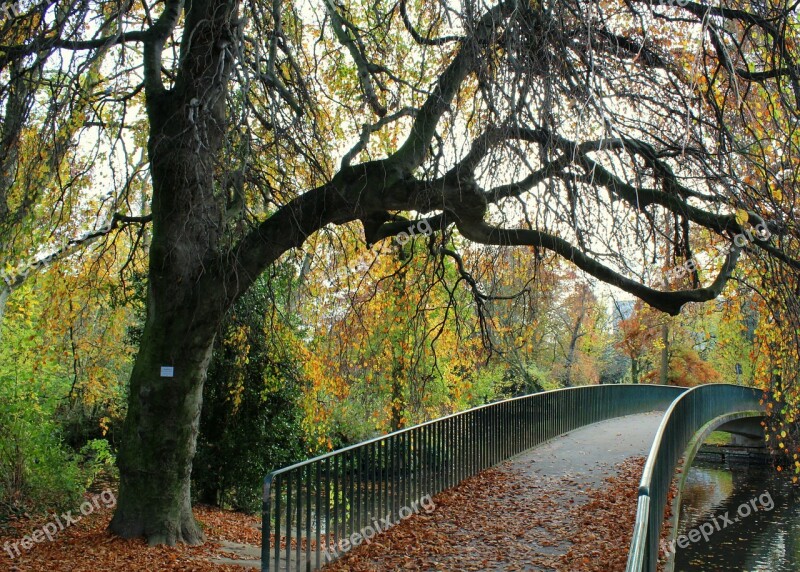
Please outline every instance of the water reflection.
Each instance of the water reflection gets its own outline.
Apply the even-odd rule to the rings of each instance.
[[[779,479],[772,468],[760,466],[727,466],[697,462],[689,470],[682,496],[678,534],[684,534],[704,523],[713,522],[715,517],[720,529],[715,528],[706,541],[701,538],[696,542],[691,542],[684,548],[677,547],[675,572],[797,572],[800,568],[800,498],[792,486],[783,479]],[[758,499],[767,495],[774,503],[772,510],[765,510],[771,503],[760,504]],[[722,516],[726,514],[732,523],[726,525]],[[742,508],[740,513],[736,512],[744,505],[749,505],[749,509]],[[749,504],[755,498],[755,505]]]

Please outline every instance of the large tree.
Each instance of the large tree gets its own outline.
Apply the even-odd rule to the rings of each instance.
[[[0,98],[5,116],[1,139],[0,241],[9,246],[21,240],[20,228],[47,210],[84,205],[75,185],[57,173],[83,147],[95,141],[108,160],[86,164],[96,186],[109,180],[106,170],[135,162],[136,145],[146,145],[151,188],[144,212],[125,177],[117,178],[112,199],[97,205],[104,234],[130,224],[149,224],[149,265],[146,320],[133,372],[121,451],[119,504],[110,528],[124,537],[145,536],[152,543],[199,542],[203,537],[191,513],[189,484],[205,376],[219,324],[230,307],[269,265],[322,229],[361,221],[366,245],[422,227],[401,215],[427,218],[430,256],[451,257],[483,312],[487,300],[453,245],[462,240],[487,245],[531,246],[531,257],[551,250],[588,273],[674,316],[685,304],[717,298],[732,275],[743,247],[777,267],[786,283],[797,282],[797,231],[785,208],[794,195],[769,193],[772,165],[785,160],[793,173],[798,159],[793,132],[800,95],[795,19],[789,5],[733,0],[724,7],[689,1],[500,0],[495,2],[403,0],[294,2],[288,0],[22,1],[19,12],[0,23]],[[769,229],[711,261],[711,277],[694,272],[691,280],[666,291],[651,272],[694,256],[697,236],[724,244],[761,222]],[[766,114],[787,126],[779,143],[751,126]],[[38,160],[56,181],[46,188],[31,184],[25,175]],[[174,368],[173,377],[161,377],[162,366]],[[673,260],[662,259],[665,242]]]

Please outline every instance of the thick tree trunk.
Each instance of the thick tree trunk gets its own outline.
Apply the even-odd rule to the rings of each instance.
[[[148,147],[153,185],[152,215],[153,221],[149,260],[147,311],[143,333],[130,382],[128,408],[118,460],[121,481],[117,508],[109,528],[122,537],[145,537],[150,544],[199,543],[204,537],[193,517],[191,507],[190,480],[201,411],[203,387],[217,328],[238,293],[227,291],[221,252],[221,238],[225,231],[224,198],[216,192],[215,169],[222,140],[223,110],[195,96],[189,87],[147,97],[151,131]]]
[[[150,544],[200,543],[204,538],[191,512],[190,479],[201,411],[203,386],[217,328],[232,300],[212,273],[214,250],[212,240],[216,240],[213,200],[201,205],[208,215],[197,222],[182,215],[200,202],[208,187],[196,173],[201,173],[196,156],[190,163],[184,151],[178,148],[152,163],[154,190],[169,188],[169,198],[154,208],[154,229],[150,255],[147,313],[142,337],[130,382],[128,408],[119,455],[120,487],[117,510],[111,523],[111,530],[122,537],[146,537]]]
[[[200,418],[203,385],[214,339],[212,324],[194,324],[191,308],[177,308],[169,315],[148,317],[131,379],[129,405],[118,462],[121,476],[118,506],[111,524],[111,530],[122,537],[146,537],[150,544],[201,543],[203,535],[192,515],[190,493],[190,477]],[[163,367],[172,368],[173,377],[168,377],[169,371],[162,371]]]

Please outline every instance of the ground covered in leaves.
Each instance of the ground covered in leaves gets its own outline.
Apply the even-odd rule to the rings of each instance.
[[[227,540],[260,546],[261,536],[258,517],[201,506],[194,509],[209,541],[202,546],[150,547],[142,540],[124,540],[113,536],[106,531],[113,510],[106,509],[90,514],[57,534],[52,542],[45,539],[26,551],[19,545],[20,555],[12,558],[6,548],[16,553],[11,546],[25,536],[39,530],[55,518],[23,519],[14,522],[0,531],[0,569],[12,572],[64,572],[147,571],[243,572],[240,566],[215,564],[210,560],[219,556],[232,557],[220,550],[220,542]]]
[[[615,474],[594,490],[569,479],[535,481],[508,464],[482,472],[434,498],[436,509],[430,513],[420,512],[351,551],[324,569],[330,572],[375,572],[393,570],[439,571],[481,571],[486,570],[584,572],[615,572],[624,570],[635,516],[638,484],[644,459],[632,458],[615,467]],[[68,571],[190,571],[243,572],[243,567],[211,561],[221,556],[233,557],[221,549],[225,541],[260,546],[261,536],[258,517],[201,506],[194,509],[209,541],[201,547],[148,547],[143,540],[121,540],[106,532],[112,509],[101,510],[60,531],[53,541],[43,540],[12,559],[5,547],[45,526],[52,518],[18,520],[0,531],[0,570],[45,572]]]
[[[488,470],[437,496],[435,512],[415,514],[385,533],[356,548],[325,569],[334,572],[376,572],[386,570],[480,571],[484,570],[590,572],[615,572],[624,570],[636,511],[637,491],[644,458],[631,458],[616,467],[616,475],[609,478],[597,489],[582,488],[577,482],[568,479],[534,482],[508,464]]]

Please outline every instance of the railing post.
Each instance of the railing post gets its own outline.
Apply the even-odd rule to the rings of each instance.
[[[301,570],[302,554],[302,511],[303,505],[302,482],[303,469],[301,468],[296,471],[297,487],[297,505],[296,538],[296,570]]]
[[[262,536],[261,559],[261,566],[262,572],[269,572],[270,568],[269,560],[270,556],[270,551],[271,525],[270,521],[271,517],[271,504],[270,499],[273,476],[269,474],[264,480],[262,492]]]

